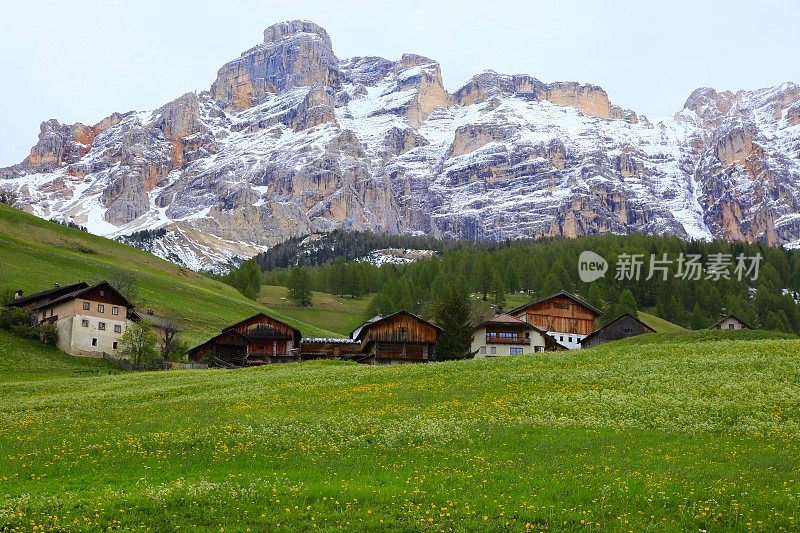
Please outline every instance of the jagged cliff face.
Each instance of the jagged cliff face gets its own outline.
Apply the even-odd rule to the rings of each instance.
[[[21,206],[43,217],[71,220],[99,234],[114,236],[165,226],[168,235],[148,245],[155,253],[195,268],[215,268],[236,256],[247,257],[291,236],[340,228],[475,239],[498,239],[547,235],[575,236],[606,231],[664,233],[694,238],[761,239],[773,244],[800,245],[800,86],[788,83],[771,89],[736,93],[697,89],[677,115],[655,124],[613,104],[602,88],[574,83],[544,83],[530,76],[480,73],[452,95],[443,86],[439,63],[410,53],[395,61],[374,57],[336,59],[328,32],[309,21],[293,21],[270,26],[264,33],[264,42],[222,67],[209,91],[186,94],[154,111],[114,114],[95,125],[63,125],[54,120],[43,123],[38,143],[23,163],[0,171],[0,188],[17,191]]]

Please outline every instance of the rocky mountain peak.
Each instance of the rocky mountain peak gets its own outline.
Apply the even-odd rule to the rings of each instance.
[[[338,60],[333,51],[330,38],[324,29],[310,21],[289,21],[270,26],[264,32],[264,42],[242,53],[240,57],[224,65],[219,71],[210,91],[213,98],[227,110],[240,111],[261,103],[269,94],[277,94],[301,87],[317,85],[336,88],[342,83]]]
[[[326,30],[320,26],[313,22],[305,20],[293,20],[274,24],[264,30],[264,43],[276,43],[289,37],[294,38],[303,34],[309,34],[317,36],[323,41],[325,48],[332,50],[332,42]]]
[[[24,207],[44,217],[74,221],[95,233],[115,237],[145,229],[166,228],[167,235],[147,244],[149,251],[195,268],[218,268],[234,258],[250,256],[292,236],[343,228],[388,233],[413,233],[478,240],[633,231],[703,239],[717,237],[800,246],[800,87],[790,83],[757,91],[720,92],[710,88],[697,89],[687,100],[684,110],[655,125],[614,104],[601,86],[572,82],[545,83],[527,74],[478,73],[452,95],[444,88],[440,64],[424,55],[406,54],[396,60],[374,57],[336,58],[327,31],[310,21],[287,21],[266,28],[263,41],[221,67],[209,92],[188,93],[152,111],[113,114],[93,126],[46,121],[28,159],[0,171],[0,188],[15,191]]]

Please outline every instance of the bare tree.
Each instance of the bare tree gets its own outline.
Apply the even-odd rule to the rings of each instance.
[[[181,329],[178,323],[174,318],[169,317],[162,320],[159,328],[162,334],[161,356],[166,360],[172,360],[183,355],[187,350],[187,345],[180,337]]]
[[[139,286],[138,280],[135,275],[127,271],[121,270],[114,270],[109,273],[106,281],[126,299],[130,302],[135,304],[138,298]]]

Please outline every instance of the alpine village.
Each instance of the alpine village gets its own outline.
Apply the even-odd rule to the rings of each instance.
[[[800,1],[632,2],[612,8],[601,2],[344,3],[326,2],[74,2],[7,2],[3,11],[4,118],[0,128],[0,532],[485,532],[800,532],[800,84],[785,77],[798,74]],[[322,25],[295,15],[318,11]]]

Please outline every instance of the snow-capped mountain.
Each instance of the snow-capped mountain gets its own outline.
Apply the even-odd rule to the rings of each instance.
[[[706,88],[694,91],[680,112],[658,124],[612,104],[601,87],[570,82],[547,84],[527,75],[478,74],[452,95],[444,88],[438,62],[410,53],[395,61],[375,57],[337,58],[326,30],[306,20],[275,24],[264,31],[264,41],[222,67],[209,91],[186,94],[154,111],[114,113],[94,126],[44,121],[37,144],[21,164],[0,170],[0,188],[16,192],[20,206],[40,216],[73,221],[94,233],[115,237],[146,229],[166,228],[167,233],[147,245],[153,252],[196,268],[215,268],[235,257],[250,256],[292,236],[341,228],[479,239],[642,231],[695,238],[762,239],[772,244],[800,245],[800,86],[792,83],[757,91],[721,92]]]

